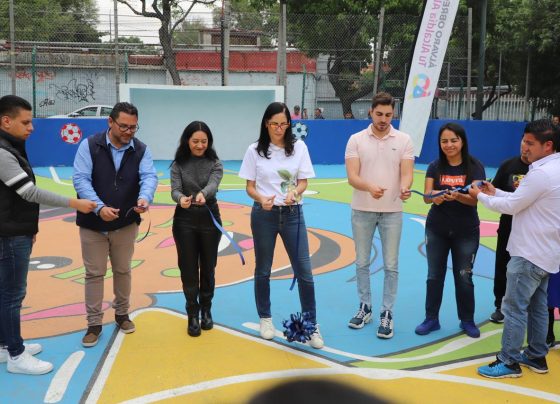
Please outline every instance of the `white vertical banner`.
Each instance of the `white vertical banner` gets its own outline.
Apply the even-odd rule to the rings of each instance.
[[[427,0],[426,6],[417,38],[405,93],[402,117],[400,123],[399,130],[409,134],[413,140],[415,156],[419,156],[421,151],[426,129],[430,114],[432,102],[437,89],[438,81],[458,7],[460,0]]]

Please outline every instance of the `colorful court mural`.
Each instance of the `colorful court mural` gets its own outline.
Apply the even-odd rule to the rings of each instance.
[[[22,312],[22,331],[25,339],[42,343],[45,351],[38,356],[55,364],[53,373],[38,377],[7,374],[4,364],[0,365],[0,402],[35,403],[104,403],[137,402],[242,403],[261,390],[285,380],[297,378],[317,378],[342,381],[397,402],[418,403],[449,401],[507,403],[560,402],[560,350],[552,350],[548,357],[550,373],[538,376],[525,368],[522,379],[494,381],[477,376],[475,367],[492,360],[500,345],[502,327],[486,321],[493,310],[492,282],[497,215],[480,208],[482,240],[475,267],[476,321],[483,333],[479,339],[470,339],[460,332],[451,275],[447,279],[440,320],[442,329],[422,338],[414,333],[415,326],[423,320],[427,265],[423,240],[426,206],[417,195],[406,202],[400,258],[399,292],[395,309],[395,336],[388,341],[376,338],[376,320],[359,331],[346,327],[358,304],[354,274],[354,246],[351,234],[349,202],[351,195],[343,166],[316,166],[317,178],[310,181],[304,207],[316,286],[318,317],[326,348],[317,351],[303,344],[288,343],[281,334],[283,320],[299,310],[297,291],[289,291],[292,273],[287,255],[279,241],[273,267],[271,290],[273,321],[279,333],[272,342],[258,337],[258,320],[253,297],[254,254],[249,222],[251,201],[245,194],[244,183],[236,175],[239,163],[225,163],[226,174],[218,195],[224,227],[244,251],[245,267],[225,236],[220,244],[213,312],[216,327],[195,339],[186,334],[187,321],[171,229],[174,205],[171,199],[168,174],[169,162],[157,162],[160,183],[154,204],[140,227],[139,240],[150,229],[145,239],[137,244],[133,262],[133,293],[131,301],[137,332],[127,335],[115,331],[110,270],[106,276],[104,330],[98,346],[84,350],[80,341],[86,326],[83,299],[84,272],[74,211],[42,207],[40,231],[32,256],[27,295]],[[38,168],[39,185],[72,196],[71,168]],[[371,273],[374,312],[380,307],[383,273],[379,241],[376,237],[372,253]],[[422,189],[424,172],[416,171],[414,188]]]

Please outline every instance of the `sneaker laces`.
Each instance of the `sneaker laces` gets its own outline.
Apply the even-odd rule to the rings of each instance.
[[[380,322],[381,327],[385,328],[389,328],[390,326],[390,320],[388,315],[384,315],[386,316],[381,317]]]
[[[500,359],[496,358],[496,361],[493,362],[488,365],[488,366],[492,368],[493,367],[497,366],[503,362]]]
[[[364,306],[360,306],[360,307],[356,315],[355,314],[355,318],[362,319],[366,316],[367,313],[366,312],[363,307]]]

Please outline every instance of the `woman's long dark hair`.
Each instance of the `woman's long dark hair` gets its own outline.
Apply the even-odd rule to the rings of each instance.
[[[180,164],[189,160],[192,155],[188,142],[195,132],[200,131],[204,132],[207,136],[208,140],[208,145],[206,151],[205,149],[204,157],[214,161],[218,160],[217,154],[213,147],[213,136],[211,131],[207,124],[201,121],[193,121],[185,128],[181,136],[179,144],[175,154],[174,162]]]
[[[441,138],[442,134],[445,130],[449,130],[458,136],[462,141],[462,147],[461,152],[462,164],[466,172],[466,184],[470,184],[472,182],[473,166],[479,163],[477,160],[469,154],[468,147],[468,142],[465,129],[460,125],[454,122],[450,122],[443,125],[439,130],[438,138],[439,156],[438,166],[442,168],[450,166],[449,162],[441,147]]]
[[[275,115],[279,113],[284,113],[289,125],[285,130],[284,143],[284,147],[286,156],[292,156],[294,149],[294,144],[296,140],[292,132],[291,119],[290,113],[288,108],[284,103],[274,102],[269,105],[265,111],[261,122],[260,133],[258,141],[257,150],[258,154],[269,159],[269,152],[270,138],[267,126],[268,121]]]

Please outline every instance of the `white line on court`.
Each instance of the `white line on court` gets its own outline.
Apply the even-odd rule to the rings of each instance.
[[[72,353],[55,374],[44,397],[44,403],[57,403],[62,399],[67,389],[68,385],[78,366],[84,357],[85,355],[84,351],[77,351]]]
[[[53,166],[49,166],[49,171],[55,183],[67,186],[73,186],[72,184],[66,183],[62,181],[56,172],[55,168]]]
[[[283,345],[250,336],[228,328],[216,326],[221,331],[297,355],[310,359],[329,366],[327,369],[294,369],[281,371],[265,372],[228,377],[167,390],[138,397],[124,403],[147,403],[234,384],[254,381],[303,376],[338,375],[355,375],[371,379],[386,380],[402,378],[406,378],[442,381],[471,385],[524,395],[534,398],[548,400],[560,403],[560,395],[545,392],[537,390],[498,382],[486,379],[449,375],[436,373],[431,370],[410,371],[404,370],[378,369],[347,367],[320,357],[296,350]],[[85,403],[95,403],[99,398],[125,334],[119,333],[116,339],[93,387]],[[157,308],[150,308],[137,311],[132,314],[133,318],[142,312],[157,311],[173,315],[182,318],[187,318],[184,314]]]
[[[466,347],[494,335],[502,332],[501,328],[480,334],[480,338],[475,339],[468,337],[464,337],[446,344],[434,352],[413,357],[399,358],[378,357],[355,354],[348,352],[325,346],[322,350],[323,351],[359,360],[377,363],[399,363],[432,358],[438,356],[450,353]],[[259,325],[255,323],[247,322],[242,324],[245,327],[252,330],[257,331],[259,330]],[[277,330],[274,336],[285,339],[283,333]]]
[[[481,387],[528,396],[532,398],[546,399],[555,402],[560,402],[560,396],[553,394],[529,388],[505,384],[489,380],[433,373],[428,371],[414,371],[379,369],[348,368],[311,369],[297,369],[249,374],[227,377],[167,390],[142,396],[123,402],[127,404],[140,403],[149,403],[217,388],[240,383],[286,378],[338,375],[354,375],[377,380],[391,380],[405,378],[430,380],[450,382]]]
[[[85,402],[87,404],[95,404],[99,399],[124,339],[125,334],[119,331],[102,366]],[[343,369],[346,367],[326,359],[300,351],[294,350],[284,345],[261,339],[262,338],[252,336],[215,324],[214,328],[238,337],[246,339],[298,356],[323,364],[332,368]],[[146,308],[134,312],[130,315],[133,320],[138,315],[145,312],[159,312],[186,319],[187,315],[169,310],[160,308]]]

